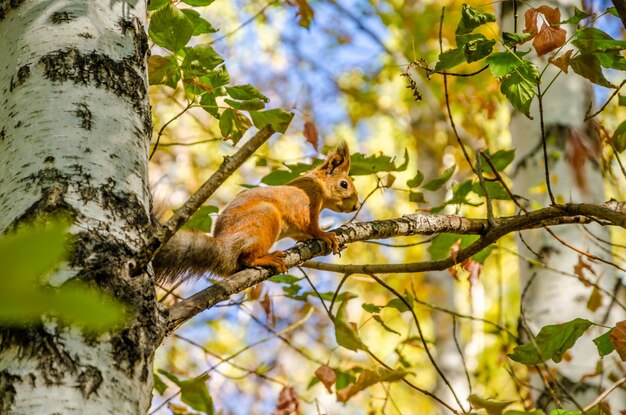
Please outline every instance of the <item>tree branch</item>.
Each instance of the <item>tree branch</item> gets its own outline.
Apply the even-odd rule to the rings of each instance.
[[[334,230],[341,244],[372,239],[384,239],[397,236],[424,235],[446,232],[460,234],[478,234],[482,237],[469,246],[459,251],[456,256],[440,260],[411,264],[397,264],[338,266],[331,264],[323,265],[330,270],[334,267],[342,267],[342,272],[349,272],[370,274],[387,272],[420,272],[430,270],[443,270],[463,261],[509,233],[548,226],[577,223],[582,224],[597,221],[626,228],[626,202],[610,201],[599,205],[589,204],[568,204],[548,207],[522,215],[495,219],[496,226],[489,227],[485,219],[470,219],[452,215],[413,214],[394,219],[366,222],[348,223]],[[195,315],[241,291],[267,279],[276,274],[276,270],[265,268],[249,268],[236,273],[177,303],[170,308],[165,331],[169,334]],[[299,265],[312,258],[330,253],[325,244],[317,240],[312,240],[301,243],[286,251],[285,261],[289,267]],[[354,267],[346,271],[346,267]],[[397,266],[393,271],[388,270]]]

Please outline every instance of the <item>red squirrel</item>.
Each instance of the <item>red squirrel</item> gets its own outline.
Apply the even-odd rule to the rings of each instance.
[[[240,194],[217,217],[212,237],[200,231],[180,230],[162,248],[152,262],[158,283],[170,284],[209,274],[224,277],[248,267],[272,267],[283,274],[287,269],[283,251],[268,252],[277,240],[288,237],[298,241],[317,239],[325,241],[334,254],[338,254],[340,250],[336,235],[321,229],[319,225],[319,213],[325,208],[338,212],[350,213],[359,209],[360,205],[354,184],[348,175],[350,168],[350,154],[346,142],[342,140],[328,156],[324,163],[285,185],[253,188]]]

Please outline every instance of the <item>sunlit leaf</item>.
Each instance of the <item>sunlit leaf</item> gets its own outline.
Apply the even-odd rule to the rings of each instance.
[[[528,61],[524,61],[524,64],[520,66],[514,71],[503,79],[500,90],[507,98],[514,108],[530,118],[530,108],[532,100],[535,95],[535,90],[539,77],[539,73],[535,65]]]
[[[407,180],[406,184],[407,184],[408,187],[413,188],[419,187],[422,182],[423,182],[424,178],[424,176],[422,172],[418,170],[415,176],[411,179]]]
[[[192,23],[194,27],[193,36],[197,36],[203,34],[209,33],[213,33],[218,32],[208,21],[201,17],[200,13],[195,10],[186,8],[181,10],[185,15]]]
[[[578,318],[566,323],[544,326],[540,331],[536,337],[534,343],[530,343],[515,347],[512,353],[508,355],[512,360],[529,365],[534,365],[542,363],[549,359],[557,363],[561,361],[565,352],[573,346],[578,339],[592,324],[589,320]]]
[[[260,129],[269,125],[276,132],[285,133],[290,124],[294,114],[281,109],[271,109],[264,111],[251,111],[250,115],[255,126]]]
[[[455,48],[444,52],[439,55],[439,60],[435,66],[435,71],[443,72],[448,70],[462,63],[466,62],[466,58],[462,48]]]
[[[511,48],[522,43],[526,41],[531,37],[531,33],[525,33],[521,34],[508,32],[503,32],[502,35],[504,45]]]
[[[488,181],[484,183],[490,197],[495,200],[510,200],[509,194],[507,193],[502,184],[498,181],[494,182],[492,181]],[[480,196],[485,196],[483,189],[479,182],[475,182],[472,187],[473,192]]]
[[[574,7],[574,15],[571,17],[559,23],[564,24],[571,24],[576,25],[581,21],[591,16],[576,7]]]
[[[486,61],[493,76],[499,78],[505,76],[524,63],[521,57],[529,52],[518,52],[514,53],[506,51],[508,52],[497,52],[488,57]]]
[[[175,52],[183,48],[188,42],[193,34],[194,26],[192,22],[176,7],[171,3],[168,4],[153,13],[150,20],[150,24],[148,32],[150,37],[156,44],[169,50]]]
[[[576,34],[576,39],[572,41],[573,45],[580,49],[582,53],[589,53],[604,52],[612,50],[617,51],[626,49],[626,41],[622,40],[617,40],[613,38],[605,32],[595,27],[588,27],[577,30]]]
[[[442,175],[435,179],[429,181],[422,186],[423,189],[430,191],[435,191],[442,187],[452,176],[455,171],[456,166],[452,166],[443,171]]]
[[[488,39],[483,35],[477,35],[477,38],[471,40],[464,44],[462,47],[463,52],[467,62],[470,63],[478,61],[486,57],[491,53],[496,42],[493,40]]]
[[[271,277],[269,280],[273,282],[278,283],[293,284],[301,280],[300,279],[300,278],[287,274],[282,274],[280,275],[276,275]]]
[[[176,65],[175,57],[169,56],[151,55],[149,59],[148,64],[148,76],[150,85],[157,85],[161,84],[166,85],[174,89],[180,78],[180,73]]]
[[[611,140],[617,152],[620,153],[626,150],[626,121],[623,121],[616,129],[613,134]]]
[[[476,409],[485,409],[488,415],[501,415],[506,407],[508,407],[516,401],[500,401],[489,399],[483,398],[476,394],[471,394],[468,398],[468,402]]]
[[[492,154],[491,155],[489,149],[483,154],[482,158],[488,157],[492,164],[493,164],[497,171],[502,171],[514,160],[516,149],[511,150],[499,150]],[[491,166],[485,161],[483,164],[483,173],[492,173]]]
[[[350,175],[358,176],[359,175],[368,175],[380,172],[405,171],[409,161],[408,152],[405,148],[404,159],[403,164],[397,164],[395,158],[381,154],[374,154],[367,156],[360,153],[355,153],[351,155],[351,164]]]
[[[351,384],[344,388],[337,391],[337,400],[341,402],[347,402],[351,397],[373,385],[380,382],[390,382],[399,381],[410,373],[402,370],[392,370],[381,368],[376,371],[365,369],[360,373],[355,383]]]
[[[225,61],[223,59],[210,45],[204,44],[195,46],[192,48],[186,48],[186,55],[183,61],[182,66],[186,77],[195,76],[200,76],[204,75]]]
[[[617,323],[615,327],[611,332],[609,336],[612,344],[618,354],[623,361],[626,361],[626,319]]]
[[[240,110],[249,111],[254,111],[263,109],[265,107],[265,103],[263,100],[256,98],[248,100],[242,101],[237,101],[226,98],[225,97],[224,102],[229,105],[233,108]]]
[[[167,388],[167,386],[163,381],[160,376],[159,376],[155,373],[153,376],[154,382],[154,386],[155,390],[160,394],[158,395],[163,395],[163,394]]]
[[[457,27],[456,32],[457,35],[469,33],[471,32],[476,28],[489,22],[495,22],[497,17],[493,14],[487,13],[483,13],[473,8],[466,4],[462,5],[461,19]]]
[[[216,0],[181,0],[185,3],[192,6],[198,7],[207,6],[214,2]]]

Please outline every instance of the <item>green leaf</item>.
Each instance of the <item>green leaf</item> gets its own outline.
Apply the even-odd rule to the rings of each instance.
[[[66,255],[66,242],[69,225],[60,220],[43,225],[22,227],[14,234],[0,238],[0,260],[2,264],[0,271],[0,326],[13,326],[18,327],[40,322],[43,316],[57,318],[66,323],[97,332],[119,328],[125,322],[127,309],[114,298],[87,284],[73,279],[58,287],[52,287],[46,284],[46,276],[60,266]]]
[[[367,303],[363,303],[361,306],[363,309],[369,313],[375,314],[373,313],[379,313],[380,311],[383,307],[372,304]]]
[[[601,30],[593,27],[588,27],[577,30],[576,34],[576,39],[572,41],[572,44],[579,48],[583,54],[610,51],[617,51],[626,49],[626,41],[617,40]]]
[[[626,71],[626,58],[618,51],[610,51],[606,52],[597,52],[593,54],[598,57],[601,66],[605,68],[618,70],[622,71]]]
[[[480,237],[476,235],[463,235],[448,233],[441,233],[434,238],[427,250],[430,254],[431,260],[437,260],[444,259],[450,256],[450,252],[452,245],[460,239],[461,240],[460,247],[461,249],[468,246]]]
[[[493,40],[487,39],[484,35],[479,35],[479,37],[475,39],[471,40],[463,45],[462,49],[465,57],[468,63],[476,62],[486,57],[491,53],[496,42]]]
[[[535,95],[535,90],[539,77],[539,73],[535,65],[528,61],[524,61],[524,64],[520,66],[513,72],[502,80],[501,87],[501,91],[507,98],[513,107],[531,119],[530,112],[531,102]]]
[[[346,315],[345,307],[351,297],[346,297],[341,303],[339,307],[334,321],[335,329],[335,335],[337,343],[341,346],[353,351],[362,350],[367,350],[367,348],[361,340],[355,327],[345,321]]]
[[[171,2],[170,0],[150,0],[149,3],[148,7],[148,11],[154,11],[161,8],[162,7]]]
[[[259,130],[269,125],[276,132],[285,133],[292,119],[294,114],[281,109],[272,109],[264,111],[251,111],[250,114],[253,123]]]
[[[204,44],[185,49],[187,53],[183,61],[182,66],[185,72],[185,77],[190,78],[194,76],[198,76],[205,75],[208,71],[212,70],[217,66],[224,62],[223,58],[208,44]]]
[[[593,54],[585,53],[570,59],[570,67],[578,74],[595,84],[609,88],[614,88],[615,86],[605,78],[604,74],[603,74],[599,58]]]
[[[618,153],[620,153],[626,150],[626,121],[623,121],[616,129],[613,134],[612,138],[611,138],[613,145]]]
[[[610,329],[610,330],[598,337],[592,340],[595,344],[598,351],[600,357],[603,357],[611,353],[615,350],[613,344],[610,339],[610,336],[614,329]]]
[[[409,194],[409,200],[410,202],[419,203],[427,203],[427,200],[426,200],[423,192],[417,192],[411,191]]]
[[[196,7],[200,7],[207,6],[214,2],[216,0],[181,0],[185,3],[192,6]]]
[[[350,175],[358,176],[359,175],[368,175],[380,172],[405,171],[409,161],[408,152],[405,148],[404,159],[403,164],[397,165],[396,163],[396,159],[383,154],[366,156],[360,153],[355,153],[351,155],[351,164]]]
[[[476,409],[485,409],[488,415],[501,415],[505,408],[509,406],[516,401],[498,401],[490,399],[483,398],[476,394],[470,394],[468,398],[468,402]]]
[[[486,13],[482,13],[466,4],[462,4],[462,12],[461,19],[456,30],[456,35],[462,34],[466,34],[472,32],[476,28],[480,26],[489,22],[496,22],[496,16],[492,14]]]
[[[626,106],[626,95],[618,95],[618,106]]]
[[[220,117],[218,110],[219,109],[217,104],[216,97],[214,93],[203,93],[200,99],[200,104],[204,110],[214,117],[214,118],[219,119]]]
[[[525,411],[519,411],[515,410],[509,411],[504,412],[504,415],[545,415],[545,412],[539,409],[534,410],[529,412]]]
[[[192,229],[199,230],[206,233],[210,233],[212,225],[212,219],[210,215],[218,212],[220,210],[214,206],[201,206],[188,220],[182,227],[186,229]]]
[[[158,376],[155,372],[153,375],[153,381],[155,390],[157,391],[159,395],[163,395],[163,394],[167,388],[167,386],[163,381],[160,376]]]
[[[559,23],[562,24],[571,24],[576,25],[581,21],[591,16],[576,7],[574,7],[575,11],[574,15],[568,19],[561,22]]]
[[[510,200],[509,194],[507,193],[502,184],[498,181],[495,182],[487,181],[484,183],[490,197],[495,200]],[[472,187],[472,191],[478,195],[483,197],[485,196],[482,187],[479,182],[475,182]]]
[[[399,298],[394,298],[388,302],[385,306],[387,308],[393,308],[397,310],[401,313],[408,311],[410,311],[410,308]],[[405,301],[410,305],[412,305],[414,301],[413,297],[408,293],[405,293],[404,298]]]
[[[200,411],[206,414],[211,415],[215,413],[213,402],[206,384],[209,377],[210,376],[206,373],[195,378],[188,380],[183,380],[173,381],[180,387],[181,395],[181,400],[195,410]]]
[[[184,47],[188,42],[193,34],[194,26],[192,22],[177,8],[171,2],[166,5],[152,14],[148,32],[150,37],[157,45],[174,52],[178,51]]]
[[[176,85],[180,78],[180,72],[176,65],[175,57],[169,56],[152,55],[149,59],[148,66],[149,85],[157,85],[161,84],[166,85],[172,88],[176,88]]]
[[[270,173],[262,178],[261,182],[265,184],[274,186],[281,185],[285,184],[294,179],[298,177],[300,174],[292,171],[282,170],[275,170]]]
[[[457,166],[451,166],[443,172],[441,176],[435,179],[429,181],[422,186],[423,189],[430,191],[435,191],[442,187],[452,176]]]
[[[204,76],[200,78],[202,82],[216,89],[229,83],[230,81],[230,77],[228,72],[225,66],[222,66],[217,69],[209,72]],[[219,96],[224,94],[216,94]]]
[[[610,7],[606,9],[606,13],[607,13],[619,18],[620,17],[618,12],[616,8],[613,6]]]
[[[424,176],[422,172],[418,170],[415,176],[411,179],[409,179],[406,183],[409,188],[415,188],[420,186],[424,179]]]
[[[203,34],[209,33],[213,33],[218,32],[208,21],[201,17],[200,13],[192,9],[182,9],[182,11],[185,15],[192,23],[194,27],[193,36],[197,36]]]
[[[259,99],[266,103],[269,102],[269,98],[258,91],[254,86],[249,84],[245,85],[241,85],[229,87],[226,87],[226,90],[229,96],[237,100],[244,100]]]
[[[583,413],[579,411],[573,411],[562,409],[555,409],[550,412],[550,415],[583,415]]]
[[[439,55],[439,60],[435,66],[435,71],[442,72],[446,71],[462,63],[466,62],[466,58],[464,53],[461,48],[455,48],[444,52]]]
[[[490,154],[489,149],[483,154],[482,158],[488,157],[492,164],[493,164],[497,171],[502,171],[514,160],[515,156],[515,149],[511,150],[500,150],[493,154]],[[483,172],[488,173],[492,173],[491,166],[485,161],[483,164]]]
[[[524,63],[521,57],[527,54],[529,52],[516,52],[514,53],[506,51],[508,52],[497,52],[488,57],[486,61],[493,76],[497,78],[500,78],[508,74]]]
[[[220,117],[219,124],[220,132],[224,138],[228,138],[232,132],[234,121],[234,112],[231,108],[226,110],[224,110]]]
[[[232,111],[232,116],[231,129],[228,138],[232,140],[233,144],[237,144],[244,134],[252,125],[249,118],[245,116],[241,111],[228,109],[222,113],[222,117],[220,119],[220,129],[222,119],[227,111]]]
[[[280,275],[276,275],[270,278],[269,280],[273,282],[278,283],[293,284],[301,280],[300,279],[300,278],[287,274],[282,274]]]
[[[531,343],[515,347],[512,353],[508,355],[512,360],[529,365],[536,365],[544,362],[551,358],[555,363],[559,363],[562,359],[565,352],[573,346],[577,340],[593,323],[585,319],[578,318],[569,322],[553,325],[549,325],[542,328],[536,337],[535,344]]]
[[[336,375],[335,388],[337,390],[343,389],[349,385],[354,383],[356,381],[356,377],[350,373],[348,372],[341,371],[337,369],[334,369]]]
[[[247,111],[251,111],[260,110],[265,107],[265,102],[260,99],[256,98],[250,100],[242,101],[237,101],[226,98],[225,97],[224,102],[236,109]]]
[[[531,34],[527,33],[520,34],[508,32],[502,32],[503,43],[505,47],[511,48],[524,42],[530,38]]]

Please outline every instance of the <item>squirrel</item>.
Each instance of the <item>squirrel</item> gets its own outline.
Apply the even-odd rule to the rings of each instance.
[[[200,231],[180,230],[159,250],[152,262],[158,283],[171,284],[199,277],[208,273],[222,278],[247,267],[272,267],[281,273],[287,272],[284,251],[268,251],[277,240],[288,237],[298,241],[317,239],[324,241],[335,255],[341,251],[335,233],[322,230],[319,224],[319,214],[325,208],[338,212],[348,213],[358,210],[360,205],[355,187],[348,174],[350,169],[350,153],[346,142],[342,140],[335,149],[329,153],[325,162],[285,185],[253,188],[238,195],[217,218],[212,237]]]

